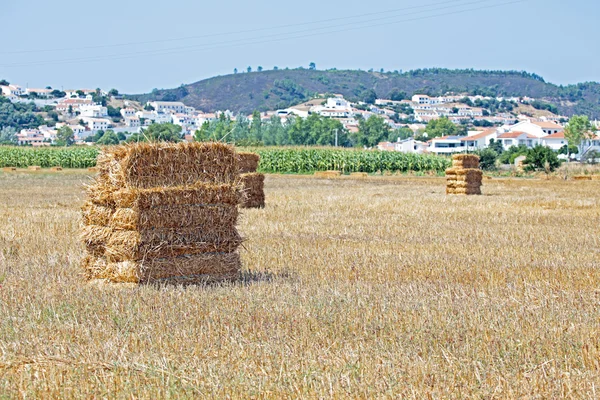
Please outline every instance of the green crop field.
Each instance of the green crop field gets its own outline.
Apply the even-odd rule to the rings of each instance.
[[[266,173],[281,173],[310,174],[316,171],[337,170],[347,173],[358,172],[375,173],[379,171],[402,172],[433,172],[440,173],[450,166],[450,159],[432,155],[407,154],[394,152],[384,152],[373,150],[338,149],[330,148],[304,148],[263,147],[243,150],[257,152],[261,157],[259,171]],[[101,148],[96,147],[41,148],[21,147],[6,147],[0,146],[0,167],[8,167],[25,168],[29,166],[39,166],[44,168],[58,166],[65,168],[88,168],[96,165],[96,158]]]

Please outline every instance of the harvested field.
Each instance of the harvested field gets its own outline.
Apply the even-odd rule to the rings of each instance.
[[[600,388],[600,236],[600,181],[494,179],[486,183],[483,196],[445,196],[445,178],[377,177],[327,180],[295,176],[267,176],[265,184],[269,208],[242,210],[238,227],[247,240],[242,251],[242,282],[201,286],[151,285],[118,287],[86,285],[80,269],[85,253],[79,239],[80,211],[86,198],[83,187],[93,175],[86,171],[66,171],[62,174],[28,173],[0,173],[0,335],[0,397],[57,398],[261,398],[597,398]],[[161,259],[153,259],[156,283],[172,268],[186,268],[196,260],[192,257],[161,265]],[[101,271],[135,275],[146,272],[137,262],[115,263]]]

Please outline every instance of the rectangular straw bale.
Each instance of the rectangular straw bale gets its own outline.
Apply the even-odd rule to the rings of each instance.
[[[86,257],[83,262],[84,269],[88,280],[104,279],[116,283],[174,283],[189,284],[206,283],[235,280],[238,276],[241,267],[240,256],[236,253],[226,253],[222,254],[201,254],[167,258],[149,259],[141,261],[127,261],[115,263],[111,263],[101,258],[91,257]]]
[[[247,174],[242,174],[241,178],[243,185],[243,198],[240,206],[244,208],[264,208],[265,204],[264,181],[265,177],[263,174],[255,173],[249,173]]]
[[[448,188],[447,186],[446,191],[447,194],[460,195],[481,195],[481,189],[479,188]]]
[[[40,166],[30,166],[29,165],[28,170],[34,171],[38,171],[42,169],[41,168]]]
[[[123,189],[115,191],[111,196],[117,207],[128,208],[137,208],[142,209],[165,206],[186,205],[215,205],[219,204],[236,205],[240,202],[241,196],[241,182],[237,182],[236,185],[226,184],[220,184],[198,183],[192,186],[186,187],[175,187],[140,189]]]
[[[455,168],[479,168],[479,163],[480,159],[479,156],[472,154],[457,154],[452,156],[452,166]]]
[[[341,176],[341,172],[339,171],[316,171],[314,174],[315,177],[324,178],[335,178]]]
[[[480,188],[482,184],[478,183],[473,183],[457,181],[448,181],[447,183],[447,187],[450,188]]]
[[[236,205],[226,204],[207,205],[199,204],[197,205],[177,205],[155,206],[151,208],[119,208],[112,214],[107,224],[116,230],[139,230],[155,228],[188,228],[195,227],[200,230],[203,227],[213,226],[226,227],[232,227],[236,225],[239,211]]]
[[[258,154],[249,152],[238,152],[238,164],[240,173],[249,173],[256,172],[258,168],[260,157]]]
[[[108,226],[115,211],[115,209],[111,207],[101,206],[88,201],[83,205],[82,210],[82,220],[85,225],[89,225]]]
[[[185,254],[234,252],[243,241],[235,227],[217,227],[207,227],[202,230],[195,228],[167,229],[161,228],[136,231],[113,231],[105,247],[105,253],[109,261],[115,262],[179,256]]]
[[[573,180],[578,181],[590,181],[592,180],[592,176],[588,175],[582,175],[578,176],[573,176]]]
[[[16,170],[16,168],[14,167],[3,167],[2,170],[4,172],[15,172]]]
[[[98,256],[102,256],[105,254],[106,246],[113,233],[113,229],[105,226],[95,225],[85,225],[81,230],[81,238],[88,252],[93,255]]]
[[[100,171],[106,171],[113,185],[128,188],[139,188],[168,187],[194,185],[199,182],[219,184],[233,184],[239,179],[238,157],[231,146],[220,143],[189,143],[140,143],[111,147],[98,160]]]
[[[355,178],[366,178],[368,177],[368,173],[364,172],[352,172],[354,173],[350,173],[350,177]]]
[[[59,166],[54,166],[56,167],[52,167],[49,169],[53,172],[58,172],[63,170],[63,168]]]

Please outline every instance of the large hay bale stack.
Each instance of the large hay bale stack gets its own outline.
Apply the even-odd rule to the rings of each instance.
[[[33,171],[37,171],[41,170],[41,167],[39,166],[28,166],[28,170]]]
[[[240,206],[244,208],[265,208],[265,203],[264,182],[265,178],[264,174],[257,173],[260,157],[258,154],[246,152],[239,152],[238,154],[239,160],[238,160],[243,190],[243,198]]]
[[[483,178],[483,173],[479,168],[479,158],[477,155],[463,154],[458,155],[453,155],[453,167],[446,170],[446,180],[447,178],[446,194],[459,195],[480,195]]]
[[[14,167],[3,167],[2,170],[4,172],[15,172],[16,170],[16,168]]]
[[[83,224],[82,235],[88,254],[83,263],[88,280],[100,279],[116,283],[149,283],[156,282],[201,283],[236,279],[239,273],[240,261],[237,249],[242,240],[236,228],[241,185],[238,169],[238,157],[230,146],[218,143],[193,143],[163,144],[137,144],[109,148],[98,156],[98,174],[94,184],[88,188],[88,200],[83,207]]]

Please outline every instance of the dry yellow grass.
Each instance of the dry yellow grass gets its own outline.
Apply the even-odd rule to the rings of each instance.
[[[151,286],[115,288],[84,285],[78,268],[84,253],[78,239],[79,209],[85,197],[81,187],[90,174],[67,171],[63,174],[0,174],[0,393],[7,397],[50,398],[162,398],[169,397],[264,398],[387,397],[422,398],[598,398],[600,394],[600,182],[495,179],[486,184],[484,196],[446,198],[444,178],[383,178],[323,180],[306,177],[268,176],[265,187],[269,208],[243,211],[240,228],[249,239],[243,252],[244,282],[202,287]]]

